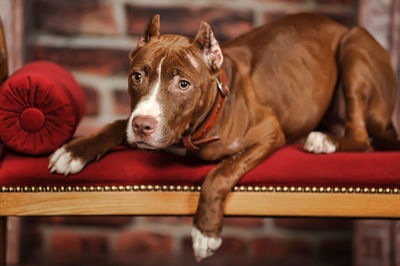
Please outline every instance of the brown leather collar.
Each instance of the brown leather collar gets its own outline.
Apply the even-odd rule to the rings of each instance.
[[[210,132],[215,124],[220,114],[221,114],[228,95],[228,90],[225,71],[222,68],[220,78],[218,77],[216,81],[218,90],[216,98],[212,107],[205,119],[194,133],[185,135],[183,138],[183,144],[188,151],[198,151],[202,145],[212,143],[221,139],[217,136],[213,137],[205,138]]]

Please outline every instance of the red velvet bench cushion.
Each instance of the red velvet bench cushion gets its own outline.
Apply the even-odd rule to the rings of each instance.
[[[99,186],[103,187],[141,186],[145,189],[149,186],[198,186],[215,164],[202,162],[198,160],[185,157],[179,157],[166,153],[129,150],[121,147],[111,152],[101,160],[89,165],[79,174],[66,177],[61,175],[50,174],[47,169],[48,161],[47,157],[34,157],[7,152],[0,164],[0,184],[6,192],[8,187],[28,190],[32,187],[48,187],[56,189],[68,187],[83,187],[87,188]],[[336,153],[328,155],[316,155],[303,152],[300,146],[287,146],[278,151],[256,168],[242,178],[238,185],[250,187],[258,190],[262,188],[286,191],[290,190],[325,189],[344,188],[361,191],[367,188],[375,190],[390,189],[397,191],[400,186],[400,152],[341,153]]]

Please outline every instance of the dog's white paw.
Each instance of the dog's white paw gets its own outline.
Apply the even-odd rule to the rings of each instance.
[[[63,146],[54,152],[49,158],[49,163],[48,168],[51,173],[57,172],[55,173],[67,175],[70,174],[75,174],[79,172],[84,168],[85,164],[80,158],[73,158],[71,152],[67,151],[65,147]]]
[[[310,152],[319,154],[324,153],[332,153],[336,151],[336,146],[333,142],[326,134],[319,132],[314,131],[309,134],[304,145],[304,150]]]
[[[193,248],[194,254],[197,261],[201,261],[201,260],[211,256],[221,245],[222,244],[222,240],[221,238],[211,237],[205,235],[200,232],[197,228],[193,227],[192,230],[191,235],[192,233]]]

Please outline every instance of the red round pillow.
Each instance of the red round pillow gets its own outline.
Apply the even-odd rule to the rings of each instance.
[[[13,74],[10,78],[3,83],[0,88],[0,139],[9,147],[20,152],[34,155],[47,154],[55,150],[71,138],[80,120],[83,116],[85,111],[85,96],[83,90],[70,73],[62,67],[54,63],[43,61],[38,61],[26,65]]]

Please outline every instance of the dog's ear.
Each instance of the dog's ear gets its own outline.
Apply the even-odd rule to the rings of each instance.
[[[202,51],[204,59],[207,65],[211,70],[216,71],[220,69],[222,65],[223,61],[223,55],[217,40],[216,39],[213,31],[210,25],[203,21],[200,26],[199,30],[196,36],[193,41],[193,44],[199,47]]]
[[[160,15],[157,14],[152,17],[152,18],[149,22],[147,28],[144,33],[139,40],[137,46],[138,48],[142,47],[147,43],[149,42],[151,38],[158,37],[160,36],[160,31],[159,33],[160,25]]]

